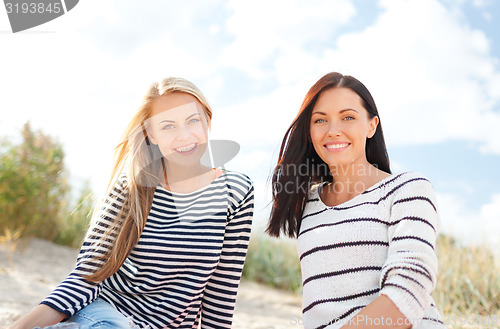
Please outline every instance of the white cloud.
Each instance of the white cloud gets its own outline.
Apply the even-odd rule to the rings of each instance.
[[[227,138],[232,139],[240,143],[251,143],[266,146],[267,149],[279,147],[281,140],[297,113],[308,86],[302,83],[294,86],[287,86],[278,88],[267,95],[252,98],[238,104],[218,109],[217,118],[214,119],[213,132],[217,138]]]
[[[339,38],[338,47],[326,50],[323,59],[324,67],[335,63],[364,82],[372,92],[379,108],[389,144],[398,145],[433,143],[453,139],[469,140],[482,143],[482,151],[500,153],[500,132],[497,128],[500,116],[492,107],[500,105],[498,89],[500,74],[495,68],[498,59],[491,55],[489,41],[482,32],[471,28],[436,0],[387,0],[381,1],[384,11],[373,25],[358,33],[346,34]]]
[[[274,63],[277,59],[292,58],[289,69],[292,73],[305,63],[300,60],[303,56],[308,57],[304,50],[313,42],[328,42],[341,26],[349,21],[355,13],[355,8],[349,0],[340,0],[324,2],[320,1],[312,1],[304,2],[296,0],[288,1],[268,1],[262,0],[249,2],[232,0],[227,5],[232,10],[232,14],[225,25],[226,30],[234,36],[234,40],[227,48],[222,56],[222,61],[227,65],[232,65],[243,69],[254,78],[260,78],[275,74]],[[291,53],[299,54],[298,59]]]
[[[455,194],[438,194],[437,195],[441,219],[441,232],[448,234],[453,235],[466,244],[487,245],[494,250],[499,250],[500,246],[500,240],[498,232],[500,232],[500,194],[493,194],[490,201],[482,205],[476,212],[465,206],[465,200],[461,197]]]

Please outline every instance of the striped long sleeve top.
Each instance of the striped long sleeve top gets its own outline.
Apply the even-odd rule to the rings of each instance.
[[[388,296],[411,323],[414,329],[446,328],[431,296],[436,283],[437,267],[437,258],[434,250],[439,221],[435,195],[430,182],[424,177],[415,173],[403,173],[385,178],[361,194],[342,204],[331,207],[325,205],[320,198],[321,186],[315,186],[311,190],[304,212],[297,243],[297,249],[301,265],[303,284],[303,321],[305,329],[339,328],[348,323],[370,325],[369,319],[355,316],[359,311],[382,294]]]
[[[123,205],[126,181],[122,179],[118,181],[96,221],[90,228],[79,254],[75,268],[69,275],[42,303],[70,317],[99,297],[109,303],[126,316],[131,318],[141,328],[197,328],[200,323],[202,328],[230,328],[236,296],[250,237],[253,212],[253,184],[246,175],[225,170],[222,175],[204,188],[188,194],[175,193],[158,186],[155,191],[152,205],[144,229],[136,246],[118,271],[100,284],[93,285],[85,281],[82,276],[92,270],[95,263],[84,262],[94,253],[103,251],[92,246],[115,219],[118,211]]]

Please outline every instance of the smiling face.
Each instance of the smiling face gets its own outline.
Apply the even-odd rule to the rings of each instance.
[[[200,159],[206,149],[209,122],[207,120],[203,106],[200,103],[194,96],[184,93],[173,93],[166,96],[160,97],[153,102],[152,109],[152,116],[148,119],[149,123],[148,135],[152,143],[158,146],[162,154],[168,162],[172,162],[187,167],[199,164]]]
[[[310,126],[310,135],[315,150],[322,160],[330,166],[342,166],[354,164],[367,164],[365,148],[367,138],[371,138],[375,133],[378,122],[378,117],[374,117],[370,119],[367,111],[363,106],[362,100],[355,92],[348,88],[339,87],[326,90],[321,93],[312,111]]]

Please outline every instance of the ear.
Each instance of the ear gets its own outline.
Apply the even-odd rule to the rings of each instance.
[[[150,125],[143,122],[141,123],[142,133],[143,133],[147,143],[149,144],[148,139],[152,144],[156,145],[158,144],[156,139],[153,135],[152,129]]]
[[[202,118],[202,122],[203,120],[204,125],[206,125],[206,130],[208,135],[211,131],[211,120],[206,113],[206,112],[207,111],[203,110],[200,115]]]
[[[368,132],[367,137],[368,138],[372,138],[376,132],[377,127],[379,122],[379,120],[378,116],[376,116],[371,119],[370,119]]]
[[[158,143],[156,139],[153,135],[154,134],[148,134],[147,137],[149,139],[152,144],[157,145],[158,145]]]

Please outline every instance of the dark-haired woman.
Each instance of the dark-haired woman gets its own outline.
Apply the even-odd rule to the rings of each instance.
[[[374,100],[365,86],[355,78],[337,73],[329,73],[320,79],[307,93],[299,113],[284,137],[277,166],[273,175],[273,206],[267,232],[274,237],[283,233],[296,238],[303,279],[303,321],[305,329],[328,328],[445,328],[431,295],[436,283],[437,261],[434,249],[439,221],[435,195],[431,184],[424,176],[414,173],[391,174],[388,157],[379,116]]]

